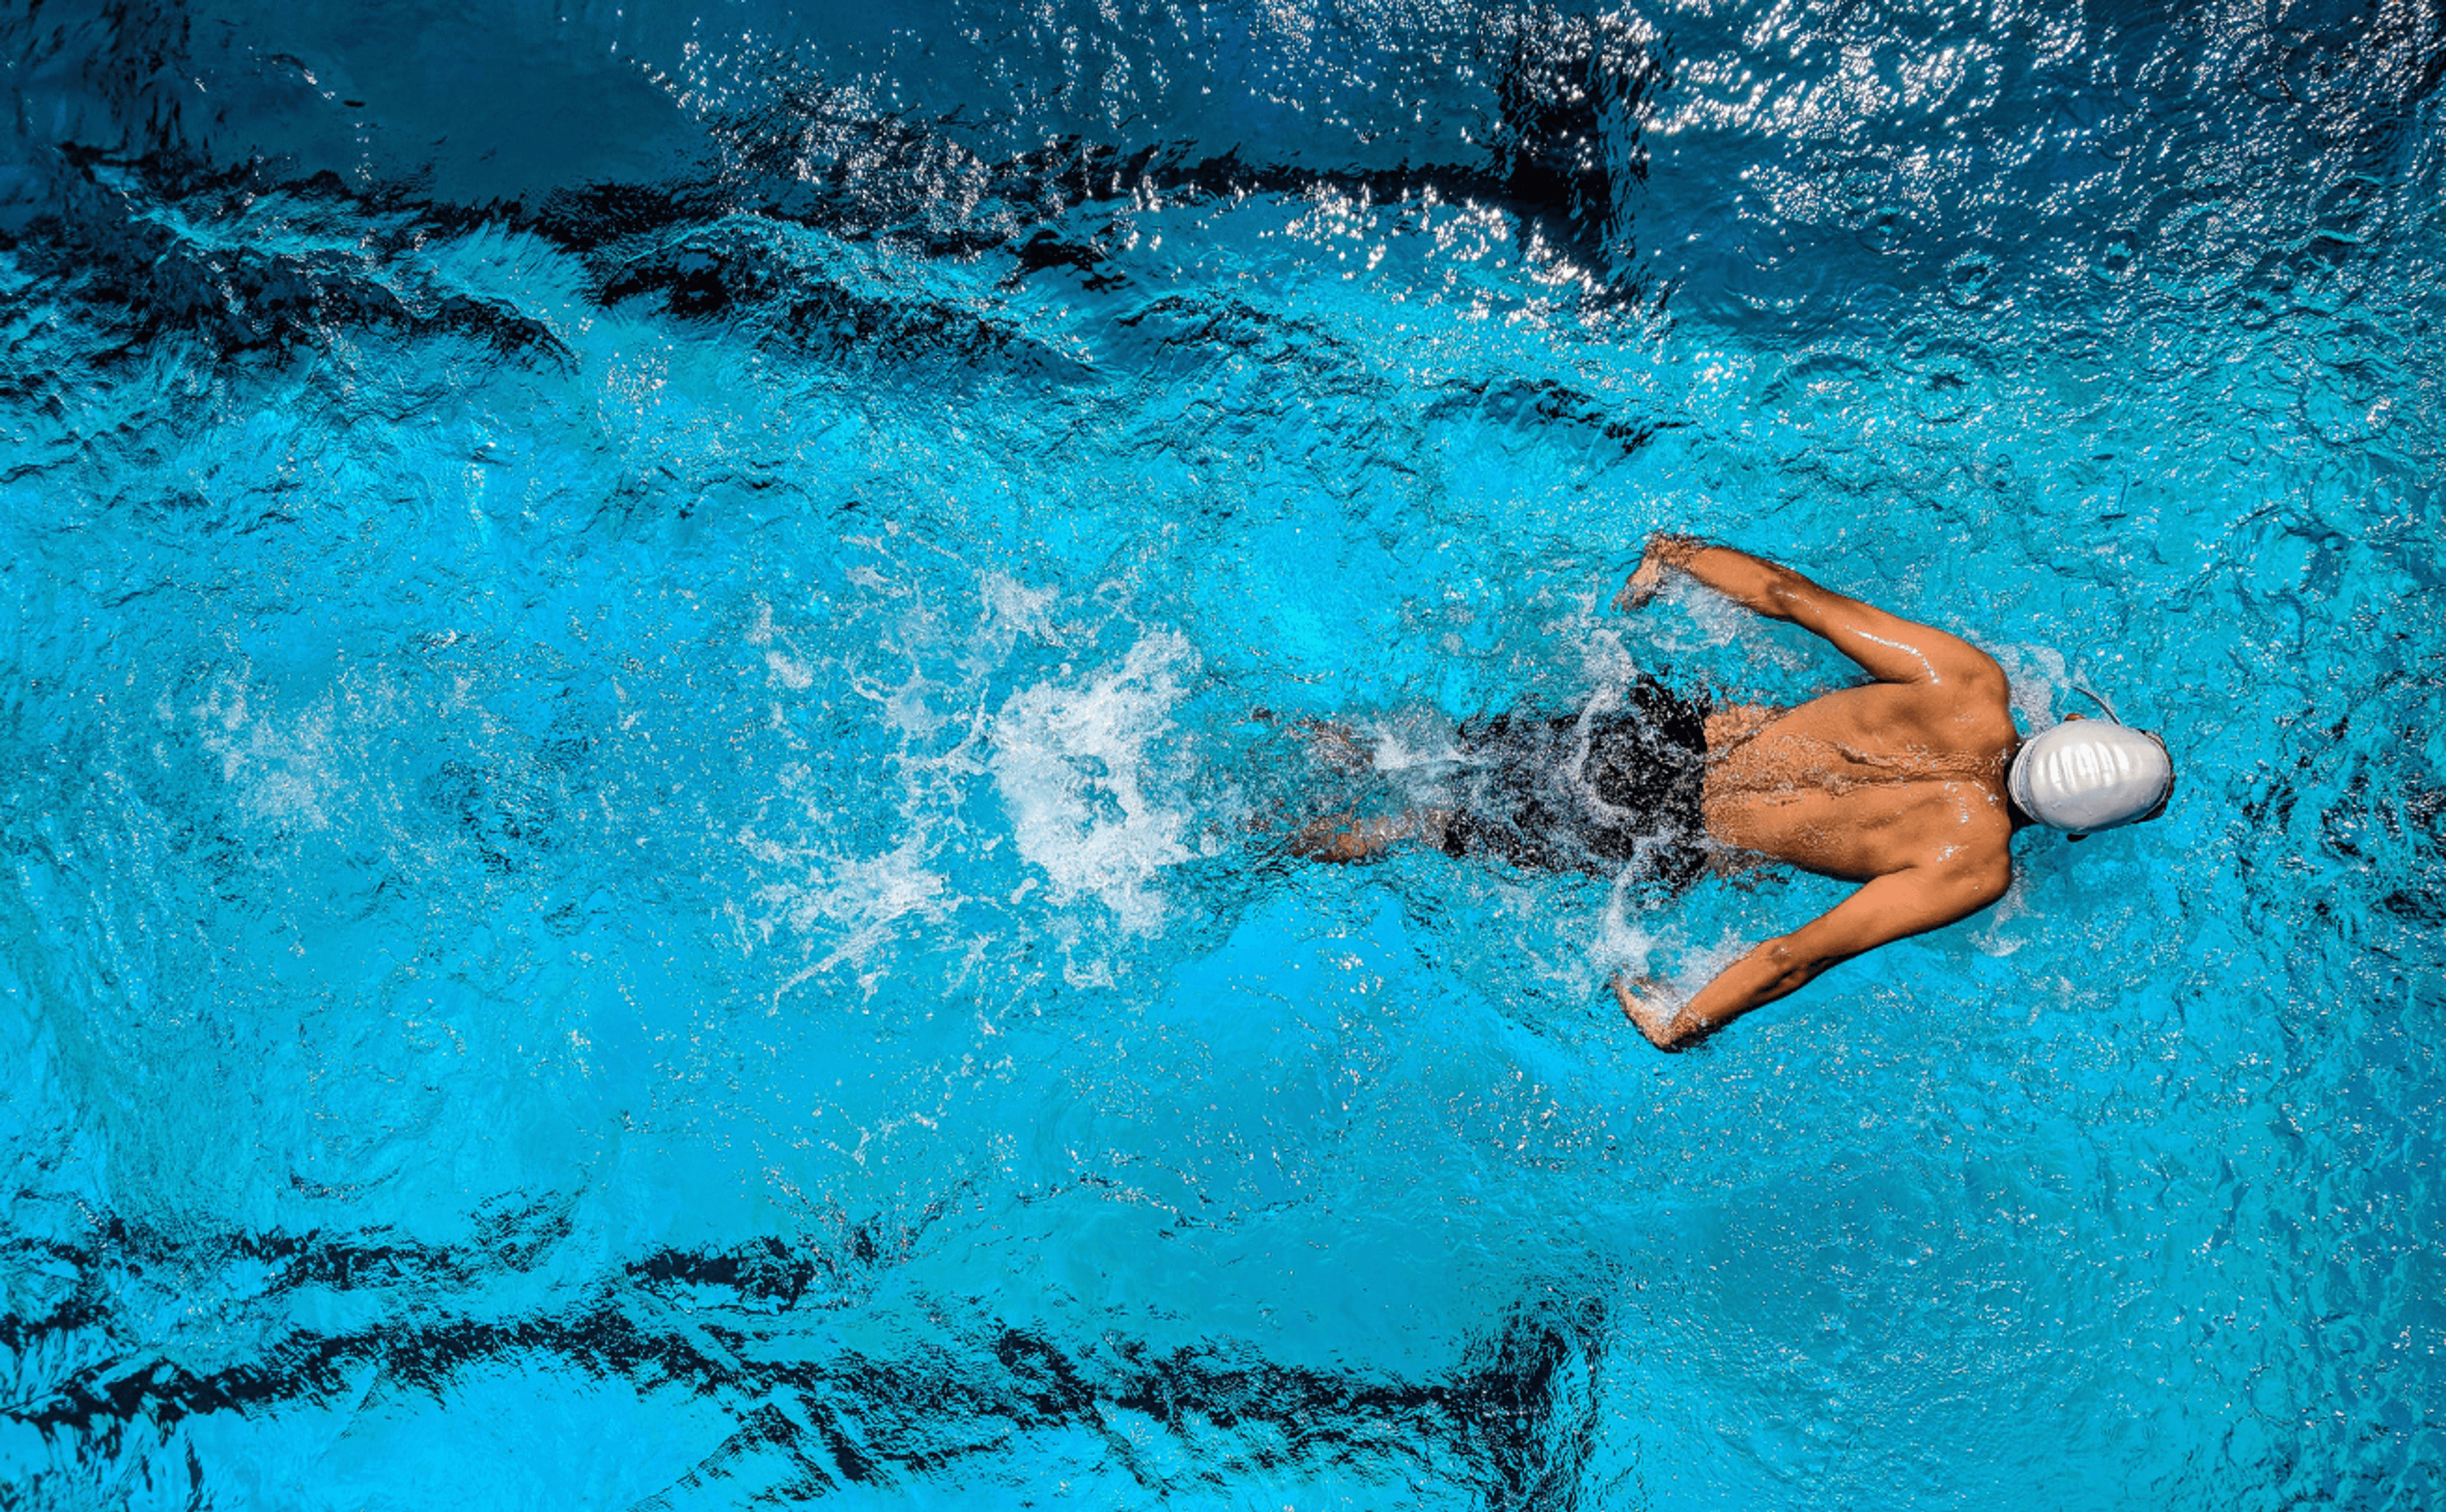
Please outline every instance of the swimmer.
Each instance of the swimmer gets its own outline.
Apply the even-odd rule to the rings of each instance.
[[[1996,661],[1962,640],[1823,588],[1793,570],[1734,550],[1678,535],[1652,536],[1614,607],[1639,609],[1677,571],[1759,613],[1818,634],[1876,680],[1782,709],[1752,704],[1713,705],[1643,679],[1621,707],[1543,721],[1509,716],[1461,726],[1458,746],[1468,787],[1453,803],[1368,823],[1312,824],[1296,844],[1318,860],[1364,861],[1397,841],[1421,837],[1455,854],[1492,853],[1522,866],[1625,868],[1679,885],[1713,866],[1784,865],[1863,885],[1823,916],[1751,950],[1678,1003],[1657,980],[1615,976],[1610,986],[1629,1020],[1659,1049],[1677,1053],[1873,947],[1952,924],[1995,904],[2009,887],[2011,836],[2031,824],[2081,834],[2156,817],[2171,800],[2175,775],[2162,741],[2111,720],[2071,720],[2025,741],[2012,720],[2008,681]]]

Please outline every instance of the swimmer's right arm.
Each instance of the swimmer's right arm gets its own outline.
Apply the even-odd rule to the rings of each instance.
[[[1823,638],[1881,681],[1939,684],[1953,681],[2004,682],[2001,669],[1985,653],[1950,634],[1899,617],[1821,587],[1797,571],[1741,551],[1683,535],[1660,533],[1649,538],[1640,563],[1615,601],[1616,609],[1628,611],[1646,604],[1663,585],[1666,572],[1675,569],[1760,615],[1792,623]]]
[[[1615,978],[1611,986],[1627,1016],[1658,1049],[1674,1053],[1693,1046],[1741,1016],[1797,991],[1830,968],[1877,946],[1947,925],[1989,906],[2004,895],[2011,880],[2008,861],[1990,866],[1918,868],[1872,880],[1822,916],[1792,933],[1762,943],[1733,962],[1685,1002],[1674,1006],[1653,980]]]

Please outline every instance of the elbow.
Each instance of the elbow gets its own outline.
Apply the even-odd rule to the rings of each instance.
[[[1767,974],[1763,996],[1767,999],[1779,998],[1798,990],[1834,961],[1802,954],[1786,940],[1778,940],[1768,943],[1761,952],[1761,964]]]
[[[1771,567],[1765,591],[1762,597],[1761,611],[1772,617],[1788,621],[1794,619],[1802,607],[1805,597],[1815,587],[1798,574],[1781,567]]]
[[[2011,696],[2010,682],[2001,667],[1993,659],[1982,655],[1961,678],[1961,686],[1965,695],[1981,700],[1992,700],[2002,703],[2009,702]]]

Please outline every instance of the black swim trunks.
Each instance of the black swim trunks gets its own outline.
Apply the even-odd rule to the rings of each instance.
[[[1441,848],[1450,855],[1494,855],[1519,867],[1612,876],[1628,867],[1638,878],[1679,889],[1698,879],[1709,862],[1703,810],[1708,700],[1677,693],[1644,676],[1612,709],[1557,718],[1515,712],[1468,721],[1458,732],[1461,763],[1456,810],[1445,825]]]

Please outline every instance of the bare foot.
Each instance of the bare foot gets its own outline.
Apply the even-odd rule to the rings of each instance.
[[[1442,811],[1409,811],[1394,816],[1363,820],[1352,814],[1315,821],[1303,829],[1290,843],[1295,853],[1313,859],[1345,864],[1372,860],[1398,842],[1419,837],[1439,840],[1446,815]]]
[[[1309,859],[1345,864],[1369,859],[1380,848],[1375,842],[1371,826],[1356,822],[1351,815],[1314,821],[1303,828],[1292,839],[1290,848],[1294,853]]]
[[[1363,747],[1355,731],[1347,724],[1313,719],[1294,720],[1292,726],[1308,738],[1311,758],[1346,773],[1364,772],[1373,765],[1373,753]]]

